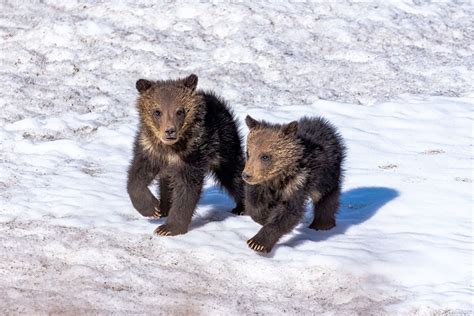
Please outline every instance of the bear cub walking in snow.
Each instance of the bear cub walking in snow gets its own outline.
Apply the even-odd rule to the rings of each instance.
[[[140,122],[134,145],[134,155],[128,173],[127,189],[133,205],[143,216],[157,218],[168,216],[166,223],[158,227],[155,231],[158,235],[167,236],[186,233],[201,193],[206,174],[211,171],[220,183],[234,199],[236,203],[233,213],[239,214],[243,213],[243,182],[241,176],[244,164],[244,157],[237,125],[232,113],[224,101],[211,92],[196,91],[198,79],[196,75],[191,75],[182,80],[150,81],[141,79],[136,82],[136,87],[139,93],[137,104]],[[147,188],[157,176],[159,180],[159,201]]]
[[[246,214],[263,226],[255,236],[247,241],[249,247],[258,252],[270,252],[272,248],[281,237],[292,230],[296,226],[303,216],[307,199],[311,198],[314,209],[314,219],[309,227],[316,230],[327,230],[333,228],[336,224],[335,215],[339,207],[340,189],[342,177],[342,165],[345,155],[345,147],[341,137],[330,123],[322,118],[306,118],[282,125],[258,121],[247,115],[246,123],[250,130],[247,140],[247,160],[242,177],[247,184],[245,188],[245,204]]]

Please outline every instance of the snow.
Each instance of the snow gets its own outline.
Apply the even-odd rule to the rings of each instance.
[[[0,5],[0,229],[0,310],[4,313],[62,313],[283,314],[473,314],[472,132],[474,103],[473,6],[468,2],[417,3],[396,1],[370,3],[328,2],[313,4],[194,4],[166,3],[155,7],[151,2],[106,4],[74,2],[17,3],[4,1]],[[276,122],[285,122],[307,115],[324,115],[339,128],[349,147],[338,227],[325,233],[306,229],[311,220],[310,209],[296,230],[282,239],[269,256],[253,253],[244,242],[260,229],[250,218],[231,216],[232,200],[209,179],[187,235],[169,238],[152,237],[153,229],[162,222],[144,219],[133,209],[125,189],[126,173],[137,122],[134,82],[139,78],[172,78],[193,73],[200,75],[200,88],[213,89],[228,100],[242,123],[246,114]]]

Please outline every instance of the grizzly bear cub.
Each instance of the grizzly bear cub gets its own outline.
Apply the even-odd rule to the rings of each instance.
[[[236,204],[233,213],[239,214],[243,213],[243,183],[241,176],[244,164],[244,157],[237,125],[234,116],[224,101],[212,92],[196,91],[198,79],[196,75],[191,75],[183,79],[160,81],[149,81],[142,78],[135,83],[139,94],[137,104],[140,122],[134,145],[134,155],[128,173],[127,189],[133,206],[144,216],[155,218],[168,216],[166,223],[158,227],[154,232],[159,235],[168,236],[186,233],[200,196],[206,174],[210,171],[235,200]],[[159,177],[159,200],[147,189],[151,182]]]
[[[306,199],[311,198],[314,209],[314,220],[309,227],[316,230],[327,230],[332,228],[336,225],[335,216],[339,206],[340,190],[342,175],[342,170],[341,166],[345,156],[345,148],[342,138],[328,121],[322,118],[306,118],[283,125],[268,123],[264,121],[258,121],[247,115],[246,123],[250,130],[247,140],[247,160],[242,177],[247,184],[245,188],[245,204],[246,214],[263,226],[257,234],[247,242],[250,248],[259,252],[270,252],[272,248],[281,237],[292,230],[298,223],[304,214]]]

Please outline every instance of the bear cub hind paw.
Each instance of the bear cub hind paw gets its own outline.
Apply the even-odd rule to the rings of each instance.
[[[236,215],[244,215],[245,211],[243,204],[239,203],[240,204],[237,204],[235,208],[232,209],[231,213],[235,214]]]
[[[333,218],[333,220],[325,221],[326,222],[321,221],[317,221],[312,223],[309,227],[310,229],[319,230],[329,230],[335,227],[336,226],[336,222]]]

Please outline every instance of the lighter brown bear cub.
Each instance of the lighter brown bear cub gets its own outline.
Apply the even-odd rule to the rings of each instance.
[[[198,79],[196,75],[191,75],[183,79],[159,81],[152,81],[141,79],[136,82],[136,87],[139,93],[137,104],[140,120],[139,129],[135,139],[133,158],[129,168],[127,188],[132,204],[143,216],[157,218],[168,216],[166,223],[158,227],[155,231],[158,235],[167,236],[186,233],[200,196],[206,174],[212,173],[221,184],[235,200],[236,206],[233,212],[240,215],[243,211],[243,182],[241,178],[244,162],[241,140],[233,114],[223,100],[211,92],[196,91]],[[155,178],[159,178],[159,201],[147,188]]]
[[[258,121],[247,115],[246,122],[250,130],[247,140],[247,161],[242,176],[246,183],[245,190],[245,213],[249,215],[262,226],[259,232],[247,242],[250,248],[259,252],[270,252],[278,240],[285,234],[290,232],[299,222],[304,214],[305,202],[309,199],[313,201],[314,219],[310,227],[316,230],[325,230],[330,229],[336,225],[335,215],[339,206],[340,188],[342,176],[342,163],[345,156],[345,149],[342,139],[332,125],[323,118],[306,118],[283,125]]]

